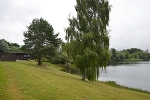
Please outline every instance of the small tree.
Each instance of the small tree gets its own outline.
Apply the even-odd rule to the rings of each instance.
[[[74,48],[75,44],[74,46],[74,41],[73,41],[69,43],[62,43],[62,52],[66,59],[65,64],[66,62],[66,66],[68,70],[67,70],[70,74],[71,72],[71,63],[73,62],[73,58],[76,51],[74,51],[75,49]]]
[[[7,44],[4,39],[1,39],[0,42],[0,58],[2,54],[4,54],[8,53],[8,49],[9,49]]]
[[[55,55],[55,51],[56,49],[59,45],[61,41],[60,38],[56,37],[60,34],[54,34],[54,30],[52,26],[53,25],[50,25],[47,21],[42,18],[38,19],[33,19],[32,24],[31,22],[30,26],[27,26],[28,31],[24,31],[24,38],[25,36],[24,42],[25,44],[23,48],[27,50],[26,51],[30,52],[34,54],[34,56],[36,56],[38,60],[38,65],[42,65],[42,61],[41,60],[43,56],[47,56],[47,55],[51,57]]]

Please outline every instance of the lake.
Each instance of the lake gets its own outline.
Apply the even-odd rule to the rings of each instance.
[[[136,88],[144,90],[150,91],[150,62],[148,61],[146,62],[139,62],[127,64],[121,64],[113,66],[111,65],[106,68],[106,73],[100,69],[100,75],[99,80],[102,81],[114,81],[118,84],[123,85],[121,86],[126,86],[134,88]]]

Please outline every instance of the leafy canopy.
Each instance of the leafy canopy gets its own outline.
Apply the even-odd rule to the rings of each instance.
[[[7,44],[4,39],[1,39],[0,42],[0,57],[3,53],[4,54],[8,53],[9,48]]]
[[[42,18],[38,19],[33,19],[32,23],[27,27],[27,31],[24,31],[24,38],[25,36],[24,42],[25,44],[23,48],[27,50],[26,51],[33,53],[37,58],[38,60],[38,65],[42,65],[41,59],[43,56],[47,56],[47,54],[50,58],[51,57],[55,55],[55,51],[56,49],[59,45],[61,41],[60,42],[60,38],[58,38],[58,35],[60,34],[54,34],[54,30],[52,26],[53,25],[50,25],[47,21]]]
[[[110,57],[109,52],[109,39],[107,27],[109,24],[109,14],[111,6],[110,6],[108,1],[106,0],[76,0],[77,3],[75,7],[77,13],[77,17],[73,17],[68,19],[69,21],[69,26],[70,27],[66,28],[66,37],[67,43],[71,44],[72,46],[73,47],[69,49],[75,52],[73,53],[68,53],[73,55],[72,56],[73,60],[74,58],[75,64],[81,71],[83,75],[82,74],[82,79],[85,80],[85,76],[87,76],[88,80],[92,81],[96,81],[98,77],[99,73],[99,67],[106,67],[108,61]]]
[[[2,51],[0,53],[2,54],[0,55],[7,53],[12,53],[21,52],[20,47],[20,45],[16,43],[11,43],[7,41],[4,39],[0,39],[0,43],[1,47],[0,47]],[[4,50],[2,50],[2,49],[3,49]]]

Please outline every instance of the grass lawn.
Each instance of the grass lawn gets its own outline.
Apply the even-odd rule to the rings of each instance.
[[[56,66],[51,64],[45,65],[47,66],[40,67],[34,62],[0,62],[0,100],[150,100],[150,94],[146,93],[119,88],[120,87],[115,87],[103,82],[96,82],[82,81],[80,76],[75,75],[63,72],[58,69],[60,68]]]

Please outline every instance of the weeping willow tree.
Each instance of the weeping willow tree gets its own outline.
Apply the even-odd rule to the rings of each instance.
[[[75,17],[69,17],[69,27],[65,29],[66,33],[66,37],[67,43],[68,43],[72,44],[72,48],[69,49],[74,51],[72,56],[76,66],[77,67],[79,68],[82,74],[82,79],[85,80],[86,76],[89,81],[95,81],[98,79],[99,73],[99,67],[106,68],[107,62],[109,59],[110,58],[109,53],[109,39],[107,27],[109,24],[109,15],[111,8],[108,1],[106,0],[76,0],[77,5],[76,3],[75,9],[77,13],[77,16]],[[73,44],[72,42],[73,40]]]
[[[66,63],[67,70],[70,74],[71,72],[71,64],[73,60],[72,56],[73,58],[73,47],[72,43],[62,43],[62,52],[66,59],[65,63]]]

